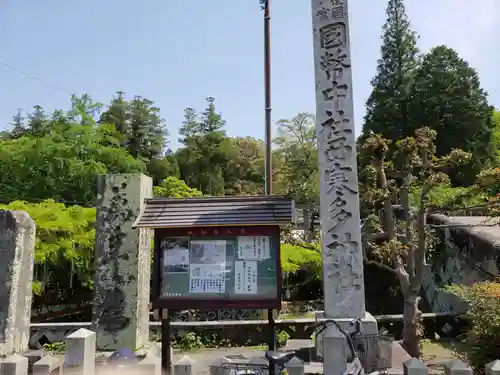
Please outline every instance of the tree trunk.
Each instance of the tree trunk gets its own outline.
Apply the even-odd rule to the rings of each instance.
[[[409,291],[407,295],[405,295],[404,301],[403,324],[404,322],[403,331],[403,346],[412,357],[419,358],[421,354],[419,342],[420,338],[420,317],[421,313],[418,307],[420,299],[417,292],[413,291]]]

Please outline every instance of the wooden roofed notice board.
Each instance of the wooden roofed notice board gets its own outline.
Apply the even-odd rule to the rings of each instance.
[[[170,199],[154,198],[146,200],[146,208],[135,223],[136,227],[151,228],[155,230],[155,250],[153,280],[153,308],[179,309],[192,308],[259,308],[266,309],[279,308],[281,299],[280,230],[280,226],[293,223],[294,205],[291,198],[276,196],[256,196],[254,197],[219,197]]]

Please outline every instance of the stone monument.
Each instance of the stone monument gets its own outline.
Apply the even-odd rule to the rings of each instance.
[[[34,254],[36,227],[34,222],[25,211],[12,211],[0,210],[0,277],[1,281],[0,286],[0,356],[4,356],[27,351],[30,334],[31,304],[32,300],[32,287],[34,260]]]
[[[149,198],[153,195],[151,178],[141,174],[121,174],[116,175],[99,176],[98,185],[98,197],[97,208],[95,270],[93,313],[93,329],[97,334],[97,348],[104,350],[115,350],[121,348],[139,349],[149,341],[149,309],[152,236],[149,230],[131,228],[143,208],[145,198]]]
[[[373,316],[365,311],[363,260],[357,174],[356,143],[354,131],[353,95],[351,71],[351,59],[347,0],[312,0],[313,46],[314,52],[316,102],[316,128],[319,157],[321,237],[323,266],[324,312],[317,312],[317,319],[328,318],[336,319],[340,326],[347,331],[353,331],[352,321],[357,318],[361,319],[363,334],[376,335],[378,330],[376,321]],[[346,340],[333,325],[322,336],[317,338],[318,355],[323,357],[325,375],[342,374],[346,368]],[[375,348],[371,348],[369,353],[373,353]]]

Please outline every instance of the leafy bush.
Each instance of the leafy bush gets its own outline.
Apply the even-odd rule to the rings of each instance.
[[[290,339],[290,335],[285,331],[280,331],[276,334],[276,338],[277,346],[282,348],[286,346],[286,342]]]
[[[47,343],[43,345],[44,351],[50,354],[62,354],[66,352],[66,345],[64,341],[59,341],[61,342]]]
[[[177,179],[176,177],[170,176],[163,180],[159,186],[154,186],[154,193],[156,197],[161,197],[183,198],[188,197],[199,197],[203,194],[198,190],[190,187],[182,180]]]
[[[78,206],[69,206],[49,200],[38,203],[29,203],[22,201],[14,201],[7,205],[0,205],[0,209],[15,210],[22,210],[27,212],[36,223],[35,272],[33,291],[36,296],[41,295],[45,287],[44,283],[58,285],[62,288],[68,289],[72,275],[83,288],[91,289],[93,284],[92,275],[92,267],[95,239],[95,228],[96,213],[95,208],[86,208]],[[71,263],[74,267],[74,275],[67,271],[71,267]]]
[[[184,334],[179,341],[179,346],[182,351],[187,351],[195,349],[200,349],[204,347],[201,337],[199,336],[194,332],[186,332]]]
[[[454,285],[445,289],[466,301],[469,305],[468,315],[471,320],[471,327],[466,336],[466,358],[470,364],[476,371],[480,372],[484,370],[484,365],[500,357],[500,282],[481,282],[470,286]]]
[[[483,190],[490,196],[497,196],[500,192],[500,168],[491,168],[493,169],[488,169],[481,171],[477,178],[477,183],[479,187]]]
[[[428,194],[428,205],[437,208],[454,209],[456,208],[461,209],[469,207],[472,207],[484,204],[486,201],[485,197],[482,191],[479,191],[473,187],[468,188],[458,187],[452,187],[447,184],[443,184],[436,187]],[[418,207],[420,200],[420,189],[413,189],[410,195],[410,204],[414,207]]]
[[[312,243],[306,245],[312,248],[308,248],[297,245],[282,243],[281,246],[281,264],[283,273],[294,273],[302,269],[306,269],[318,278],[321,278],[321,265],[322,265],[320,248],[318,244]]]

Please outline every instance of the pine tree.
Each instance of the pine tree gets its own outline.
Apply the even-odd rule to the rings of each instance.
[[[454,149],[461,149],[472,154],[471,163],[448,173],[453,183],[468,186],[474,183],[477,174],[483,168],[488,167],[495,158],[496,152],[496,146],[493,137],[494,124],[492,120],[493,107],[488,104],[487,95],[485,91],[481,89],[479,77],[476,71],[452,49],[445,46],[437,46],[424,56],[421,66],[416,75],[411,97],[409,110],[411,114],[408,126],[412,129],[416,129],[424,124],[435,130],[439,135],[436,140],[436,156],[444,156]]]
[[[36,104],[33,108],[33,112],[27,117],[29,118],[27,126],[29,132],[31,136],[38,137],[45,135],[46,129],[47,120],[47,116],[42,107]]]
[[[366,136],[371,132],[382,135],[389,140],[396,140],[413,133],[404,129],[408,120],[408,105],[410,89],[415,71],[418,65],[417,35],[411,28],[406,12],[403,0],[389,0],[386,12],[387,20],[383,27],[381,54],[378,64],[376,76],[371,81],[373,90],[366,103],[367,112],[364,120],[363,135]]]
[[[13,117],[12,124],[11,122],[12,129],[10,133],[10,138],[16,139],[21,137],[27,133],[26,128],[24,124],[24,120],[25,120],[24,116],[22,114],[22,110],[18,108],[17,114]]]
[[[136,95],[133,100],[127,101],[123,92],[118,92],[116,97],[112,100],[108,108],[101,116],[99,122],[101,124],[112,124],[116,129],[120,137],[120,143],[131,155],[144,161],[149,162],[155,158],[161,158],[167,142],[168,132],[164,122],[160,115],[159,110],[151,100]]]
[[[185,109],[185,119],[179,133],[184,137],[180,140],[186,147],[179,150],[176,155],[178,160],[181,172],[181,178],[185,180],[190,186],[196,188],[209,195],[224,195],[225,191],[223,168],[227,163],[227,158],[222,148],[223,143],[227,137],[224,129],[225,123],[220,114],[216,111],[214,97],[207,98],[207,108],[200,115],[192,108]]]
[[[126,147],[128,141],[129,121],[129,104],[125,98],[125,93],[121,91],[118,91],[115,98],[111,102],[107,110],[104,112],[102,114],[99,121],[100,124],[110,124],[114,125],[117,131],[120,136],[120,144],[124,147]]]

